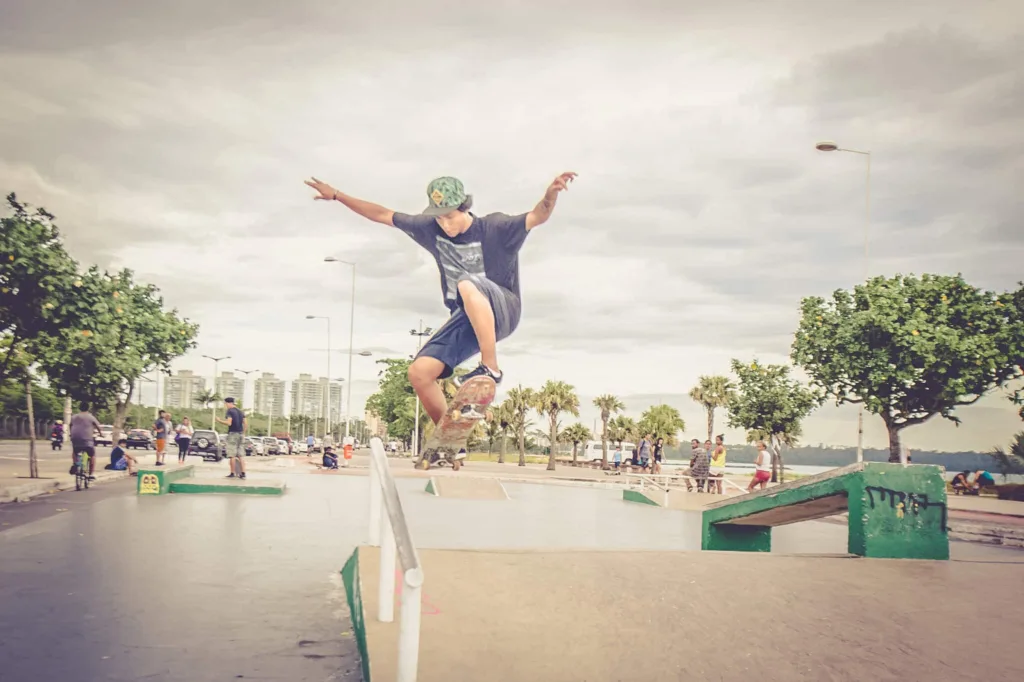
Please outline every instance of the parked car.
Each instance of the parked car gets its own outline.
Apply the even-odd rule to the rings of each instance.
[[[155,447],[152,433],[145,429],[131,429],[126,436],[127,442],[127,447],[133,449],[152,449]]]
[[[283,439],[278,438],[279,454],[286,455],[291,454],[289,442]]]
[[[280,446],[277,439],[273,437],[267,436],[261,438],[264,445],[266,455],[275,455],[280,454]]]
[[[245,437],[245,451],[247,456],[255,455],[257,456],[261,456],[265,454],[265,449],[261,437]]]
[[[95,438],[94,442],[96,446],[113,446],[113,425],[101,425],[100,427],[102,435]]]
[[[308,454],[308,447],[305,441],[299,441],[294,444],[294,452],[297,454]]]
[[[280,450],[280,454],[291,454],[294,450],[294,444],[289,434],[285,432],[281,432],[272,434],[271,435],[280,441],[284,441],[285,447]]]
[[[195,430],[190,444],[189,451],[189,455],[201,455],[205,461],[221,461],[225,454],[225,445],[221,436],[217,432],[210,430]]]

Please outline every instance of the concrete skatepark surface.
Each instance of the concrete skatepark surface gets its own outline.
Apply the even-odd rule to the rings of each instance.
[[[356,680],[361,675],[339,571],[355,547],[366,542],[368,478],[364,475],[312,475],[252,466],[250,476],[286,480],[289,493],[279,497],[220,495],[169,495],[141,498],[134,496],[134,479],[112,483],[80,493],[69,492],[2,509],[0,535],[0,678],[5,682],[52,680],[225,680],[229,679]],[[566,550],[696,550],[700,545],[701,520],[696,513],[622,502],[620,488],[504,483],[510,499],[497,503],[431,496],[424,491],[427,477],[402,477],[397,482],[416,544],[427,557],[428,549],[548,549],[570,557]],[[775,552],[845,552],[845,530],[832,524],[814,522],[778,528],[772,544]],[[426,563],[425,593],[432,599],[450,589],[513,594],[517,579],[499,567],[494,577],[462,569],[450,573]],[[549,565],[553,587],[544,593],[549,610],[532,614],[529,621],[503,623],[502,630],[509,637],[526,630],[531,647],[550,636],[549,615],[574,600],[565,582],[566,566]],[[902,595],[883,581],[874,586],[907,639],[930,636],[928,610],[921,619],[901,607]],[[999,569],[1016,573],[1012,588],[1005,588],[988,563],[977,563],[975,588],[982,584],[988,602],[1018,599],[1024,564]],[[953,557],[981,562],[1024,561],[1024,552],[954,542]],[[742,622],[714,621],[724,629],[712,633],[726,652],[750,634]],[[737,600],[748,592],[749,575],[710,580],[707,587]],[[626,575],[607,586],[624,599],[651,591]],[[1020,632],[1020,623],[999,611],[987,614],[986,628]],[[668,629],[626,633],[627,638],[678,639],[674,625]],[[818,617],[821,628],[842,627],[845,614],[821,609]],[[600,628],[620,629],[615,612],[605,610]],[[942,609],[950,594],[935,592],[931,609]],[[493,664],[467,679],[479,679],[496,668]],[[650,572],[642,580],[657,584],[661,575]],[[830,603],[822,582],[819,602]],[[559,658],[575,654],[563,647]],[[676,558],[705,556],[673,553]]]
[[[466,477],[452,476],[450,477],[431,477],[428,490],[439,497],[484,500],[508,500],[508,495],[501,481],[496,479],[490,478]]]
[[[935,562],[700,552],[555,552],[425,550],[420,555],[428,581],[424,586],[419,681],[478,680],[529,682],[707,680],[721,681],[922,680],[1009,680],[1024,677],[1024,660],[1018,654],[1019,633],[1024,632],[1024,600],[1019,589],[1022,566],[1008,563]],[[393,681],[398,626],[376,622],[378,549],[359,550],[372,677]],[[1006,596],[996,632],[989,614],[970,602],[948,596],[973,593],[979,584]],[[967,651],[984,652],[982,656],[963,656]]]

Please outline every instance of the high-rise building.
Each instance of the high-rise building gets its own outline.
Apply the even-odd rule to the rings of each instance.
[[[321,419],[325,417],[327,411],[324,402],[328,379],[324,377],[314,378],[309,374],[300,374],[298,378],[292,381],[291,404],[293,415],[302,415]],[[336,423],[340,420],[342,392],[340,384],[332,382],[330,389],[330,419],[332,423]]]
[[[364,420],[369,437],[374,437],[387,438],[387,424],[377,415],[370,411],[366,411],[364,415]]]
[[[228,397],[234,397],[239,404],[244,404],[244,398],[245,380],[235,376],[233,372],[226,371],[216,378],[215,387],[215,391],[222,399]]]
[[[205,379],[189,370],[179,370],[176,375],[165,377],[164,386],[163,407],[168,408],[193,408],[198,406],[194,401],[196,395],[206,390]]]
[[[255,380],[254,408],[257,413],[265,415],[281,416],[285,414],[286,402],[286,381],[275,377],[273,373],[265,372]]]

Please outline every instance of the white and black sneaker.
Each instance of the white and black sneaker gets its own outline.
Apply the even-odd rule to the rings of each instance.
[[[496,385],[500,384],[503,378],[503,372],[495,373],[485,365],[481,363],[478,367],[464,375],[458,377],[454,377],[453,380],[457,388],[461,388],[466,382],[473,378],[482,376],[491,378]]]

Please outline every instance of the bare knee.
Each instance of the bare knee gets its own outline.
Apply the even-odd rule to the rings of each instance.
[[[459,282],[457,286],[460,295],[464,301],[483,296],[482,293],[475,283],[468,279],[464,279]]]
[[[408,378],[413,387],[418,391],[422,388],[436,382],[444,368],[444,364],[434,358],[423,356],[413,361],[410,365],[408,371]]]

